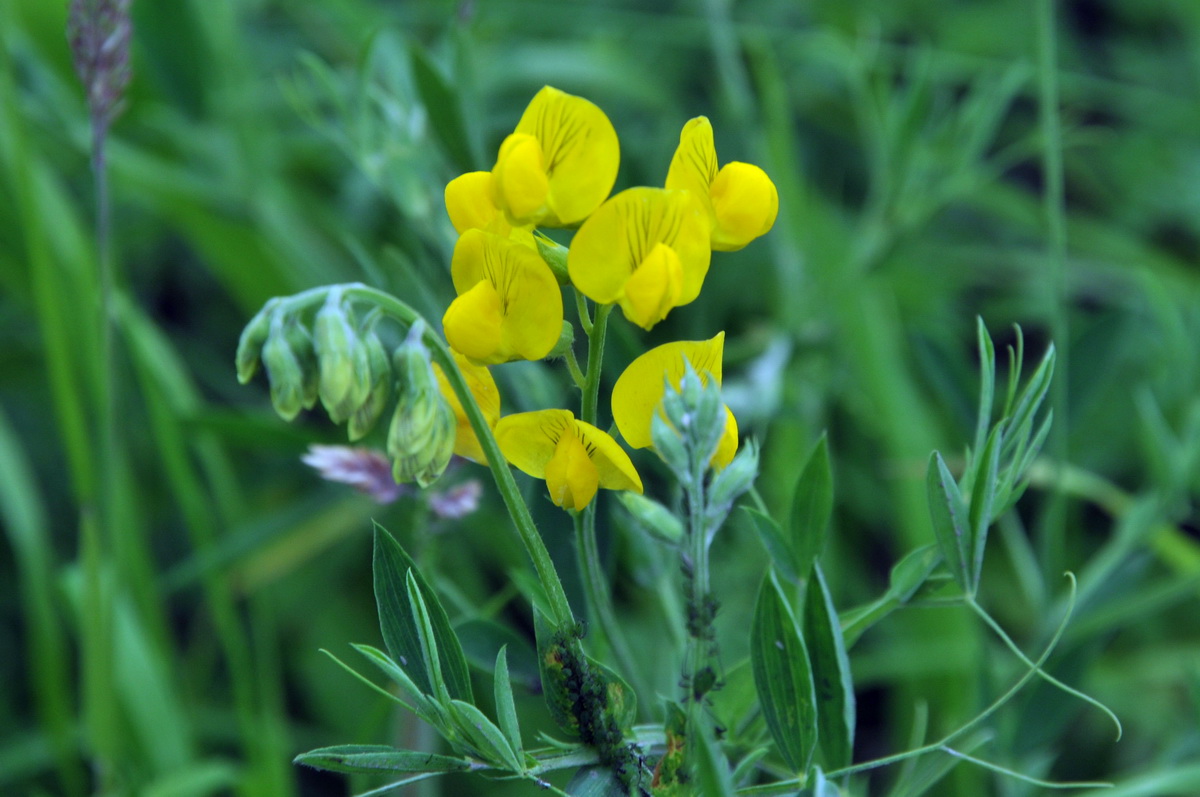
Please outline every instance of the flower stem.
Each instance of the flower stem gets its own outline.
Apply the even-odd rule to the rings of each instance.
[[[519,536],[531,559],[547,598],[550,617],[555,626],[560,628],[574,623],[574,616],[551,557],[539,533],[492,432],[453,357],[447,344],[428,327],[422,341],[430,348],[433,358],[441,367],[450,385],[458,397],[484,452],[497,486]],[[346,296],[372,302],[386,313],[408,326],[422,318],[412,307],[386,292],[358,283],[341,286]],[[330,288],[326,287],[303,292],[285,301],[294,307],[320,303]]]

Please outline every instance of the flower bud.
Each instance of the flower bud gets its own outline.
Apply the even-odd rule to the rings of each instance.
[[[341,293],[337,290],[331,290],[325,303],[316,315],[314,323],[315,345],[320,367],[319,396],[334,423],[344,422],[364,403],[370,390],[370,369],[368,352],[358,339],[341,305]]]
[[[367,333],[362,339],[362,347],[367,351],[370,374],[370,389],[366,400],[350,417],[348,427],[350,441],[356,441],[367,435],[377,422],[391,396],[393,377],[391,363],[379,337],[373,331]]]
[[[289,345],[281,318],[276,317],[272,322],[270,333],[263,347],[262,358],[269,378],[271,399],[276,412],[285,420],[292,421],[304,405],[304,377],[302,365]]]
[[[562,330],[558,341],[547,357],[551,359],[561,357],[565,357],[574,344],[574,329],[572,324],[568,321],[564,320],[562,324]]]
[[[394,352],[393,363],[399,386],[399,398],[388,433],[387,450],[393,461],[393,475],[397,482],[415,481],[423,487],[433,483],[444,471],[452,456],[456,435],[456,423],[453,411],[440,392],[426,349],[420,340],[425,325],[419,322],[412,327],[407,340]]]
[[[639,526],[652,536],[669,544],[678,544],[684,533],[683,525],[679,518],[659,502],[631,491],[618,491],[617,497]]]
[[[301,324],[295,321],[286,323],[284,333],[288,343],[302,370],[302,400],[304,409],[310,409],[315,405],[318,398],[319,384],[319,370],[313,340],[307,329]]]
[[[570,284],[567,262],[568,248],[538,233],[534,238],[539,254],[549,267],[560,285]]]
[[[735,500],[751,487],[757,475],[759,458],[757,446],[749,441],[725,468],[714,477],[709,487],[708,496],[708,509],[710,528],[715,528],[723,522]]]
[[[271,299],[245,327],[240,337],[235,360],[238,380],[240,384],[247,384],[257,371],[263,347],[270,332],[273,312],[278,303],[278,299]]]
[[[683,485],[687,487],[692,478],[689,464],[690,460],[683,441],[675,428],[659,413],[655,413],[651,420],[651,436],[654,449],[659,456],[668,466]]]

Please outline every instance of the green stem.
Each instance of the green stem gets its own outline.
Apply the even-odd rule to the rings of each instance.
[[[576,308],[581,327],[587,336],[590,338],[593,330],[593,322],[587,306],[587,301],[583,294],[577,290],[573,290]]]
[[[600,556],[596,528],[596,503],[594,499],[575,517],[576,547],[579,571],[583,582],[591,615],[595,618],[601,640],[611,648],[620,668],[629,677],[635,677],[639,669],[616,616]],[[588,333],[588,353],[587,368],[582,387],[581,420],[593,426],[597,424],[599,389],[608,319],[613,305],[597,305],[593,322],[588,320],[586,306],[580,293],[576,292],[581,324]]]
[[[1054,380],[1051,389],[1051,400],[1056,421],[1050,433],[1050,450],[1058,462],[1068,463],[1067,378],[1069,332],[1066,306],[1068,299],[1066,271],[1067,242],[1064,183],[1056,47],[1056,1],[1038,0],[1036,14],[1039,111],[1042,144],[1043,206],[1047,232],[1047,296],[1052,336],[1059,344],[1057,349],[1059,378]],[[1062,571],[1065,529],[1065,495],[1060,491],[1053,491],[1044,518],[1041,543],[1045,573]]]
[[[696,693],[697,680],[711,657],[706,647],[710,641],[708,635],[712,625],[707,619],[709,601],[709,543],[704,514],[704,503],[703,468],[695,468],[687,490],[687,500],[689,508],[688,537],[690,564],[690,593],[688,597],[688,631],[684,662],[687,690],[684,700],[688,718],[690,738],[699,738],[699,713],[694,710],[697,704]]]
[[[541,537],[491,430],[453,357],[447,345],[428,325],[423,341],[430,349],[434,359],[441,367],[450,385],[457,395],[483,450],[497,486],[518,534],[530,557],[549,602],[549,614],[556,627],[561,628],[574,623],[574,616],[550,554]],[[422,317],[407,304],[385,292],[357,282],[341,286],[346,296],[369,301],[408,326]],[[299,307],[320,303],[330,287],[323,287],[303,292],[285,301],[288,306]]]
[[[573,348],[568,348],[565,355],[567,366],[576,387],[583,391],[586,385],[586,378],[579,365],[575,354]]]

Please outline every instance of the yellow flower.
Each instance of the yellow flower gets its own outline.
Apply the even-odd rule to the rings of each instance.
[[[487,367],[473,364],[467,358],[456,351],[451,351],[452,355],[489,427],[494,428],[500,416],[500,397],[496,384]],[[433,367],[440,391],[447,401],[454,413],[456,421],[456,433],[454,453],[477,463],[486,464],[486,457],[482,450],[480,443],[457,395],[449,383],[441,366],[434,362]]]
[[[651,427],[652,418],[663,398],[667,381],[678,390],[685,371],[685,358],[705,383],[710,378],[721,385],[724,331],[708,341],[681,341],[664,344],[648,351],[634,360],[619,377],[612,391],[612,411],[614,420],[627,444],[634,448],[652,447]],[[715,468],[723,468],[733,459],[738,447],[737,421],[726,406],[726,422],[722,439],[711,461]]]
[[[448,216],[459,235],[472,228],[492,233],[537,250],[537,245],[533,236],[533,225],[513,225],[495,204],[493,198],[493,178],[491,172],[479,171],[463,174],[448,183],[444,193]]]
[[[778,212],[778,193],[773,183],[760,167],[740,162],[730,162],[718,170],[712,127],[708,119],[702,116],[686,122],[680,136],[680,142],[670,165],[665,185],[668,189],[683,189],[695,193],[707,210],[711,226],[711,248],[718,251],[735,251],[770,230]]]
[[[689,303],[698,296],[711,258],[708,225],[703,209],[690,192],[641,187],[625,190],[611,198],[592,214],[576,233],[568,257],[568,268],[572,283],[586,296],[602,304],[619,303],[627,319],[648,330],[664,318],[672,308]]]
[[[493,169],[491,188],[494,202],[515,225],[573,226],[591,214],[609,194],[615,181],[619,164],[619,145],[615,131],[606,115],[591,102],[547,86],[537,93],[525,110],[514,132],[503,142]]]
[[[451,275],[458,297],[453,301],[443,317],[443,327],[450,346],[476,363],[493,364],[519,359],[537,360],[546,357],[557,343],[562,330],[563,316],[561,290],[550,269],[534,250],[496,235],[470,228],[459,239],[452,258]]]
[[[592,425],[576,419],[570,411],[553,409],[510,415],[500,419],[495,428],[497,441],[506,459],[516,467],[532,477],[546,479],[552,502],[566,509],[581,510],[592,500],[598,488],[642,492],[642,483],[628,456],[610,435]]]

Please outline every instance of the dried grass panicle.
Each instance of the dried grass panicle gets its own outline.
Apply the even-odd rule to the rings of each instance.
[[[131,0],[72,0],[69,10],[67,35],[76,71],[87,92],[89,107],[95,123],[105,127],[121,110],[121,100],[131,75],[130,58],[130,45],[132,37]]]

